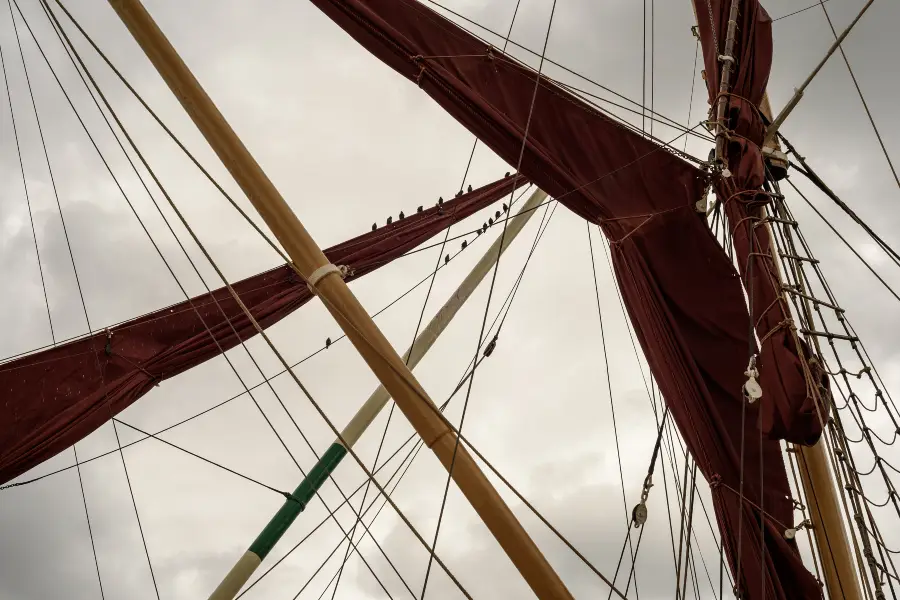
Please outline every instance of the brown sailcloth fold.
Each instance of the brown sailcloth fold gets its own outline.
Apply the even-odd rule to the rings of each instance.
[[[81,440],[160,383],[202,363],[256,335],[256,329],[224,287],[212,292],[115,326],[103,332],[0,364],[0,484],[5,483]],[[343,243],[324,251],[333,264],[349,266],[347,281],[361,277],[394,260],[456,222],[467,217],[507,195],[528,181],[508,177]],[[305,304],[312,297],[307,286],[287,264],[231,285],[262,328],[270,327]]]
[[[732,230],[738,265],[751,302],[757,335],[762,340],[758,365],[763,393],[759,426],[769,438],[811,445],[821,436],[825,415],[820,415],[817,408],[818,398],[828,404],[827,377],[811,351],[792,328],[788,303],[780,287],[776,259],[769,229],[763,225],[764,207],[771,199],[761,188],[765,179],[765,168],[761,148],[765,134],[766,124],[758,108],[764,97],[773,55],[772,20],[757,0],[741,0],[734,49],[736,63],[733,69],[731,91],[725,95],[727,103],[725,126],[730,131],[726,151],[726,159],[732,176],[717,181],[716,192],[723,205]],[[718,60],[716,42],[723,45],[730,9],[731,0],[694,0],[699,16],[699,30],[703,48],[710,102],[714,113],[718,99],[722,60]]]
[[[759,438],[756,406],[747,406],[746,422],[742,425],[742,387],[749,354],[756,349],[749,335],[749,318],[739,277],[694,206],[705,192],[705,175],[655,143],[631,132],[544,77],[535,92],[537,74],[414,0],[310,0],[368,51],[418,86],[509,164],[518,166],[521,154],[521,173],[581,217],[600,225],[611,243],[616,276],[646,356],[676,422],[702,472],[711,483],[718,522],[731,567],[749,600],[806,598],[811,576],[801,564],[795,545],[784,540],[782,532],[792,524],[792,501],[778,442]],[[746,435],[744,497],[740,503],[740,440]],[[766,481],[763,490],[759,484],[761,471]],[[739,546],[742,565],[736,569]]]

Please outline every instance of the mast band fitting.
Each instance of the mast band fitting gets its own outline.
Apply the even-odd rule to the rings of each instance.
[[[307,285],[312,293],[316,294],[315,288],[318,283],[327,276],[333,273],[337,274],[343,278],[342,270],[337,266],[331,263],[329,263],[318,268],[311,274],[307,280]]]

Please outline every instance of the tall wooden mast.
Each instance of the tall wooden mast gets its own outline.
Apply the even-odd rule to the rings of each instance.
[[[451,473],[454,480],[538,597],[544,599],[571,599],[572,595],[481,470],[403,361],[341,278],[339,269],[329,261],[176,52],[139,0],[109,0],[110,4],[221,160],[287,252],[299,273],[304,277],[424,441]]]
[[[801,479],[809,511],[812,531],[818,553],[822,560],[824,583],[830,598],[834,600],[864,600],[859,578],[856,570],[845,523],[840,508],[839,492],[828,461],[825,440],[827,433],[813,446],[794,446],[801,473]],[[729,24],[725,50],[727,57],[721,60],[723,72],[720,80],[723,84],[717,108],[717,128],[721,123],[729,78],[726,76],[734,64],[733,45],[737,24],[736,19],[740,9],[740,0],[731,0]],[[766,139],[763,153],[775,170],[787,170],[787,161],[782,152],[777,139],[773,134]],[[771,123],[773,118],[767,91],[759,106],[760,111]],[[772,250],[778,284],[783,286],[783,280],[780,270],[780,259],[773,244]],[[719,144],[718,134],[716,159],[721,161],[723,149]],[[820,406],[821,418],[827,423],[829,416]],[[770,225],[767,221],[764,225],[770,237],[774,239]],[[697,20],[696,6],[692,0],[691,5]],[[795,106],[799,96],[795,95],[797,99],[792,101]]]

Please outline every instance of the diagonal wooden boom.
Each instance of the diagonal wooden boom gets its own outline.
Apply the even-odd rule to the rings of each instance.
[[[253,574],[262,561],[316,494],[321,487],[347,454],[347,448],[354,445],[390,400],[390,394],[382,384],[372,394],[347,424],[338,439],[334,441],[295,490],[292,498],[287,500],[210,596],[208,600],[232,600]],[[547,196],[545,192],[536,189],[509,224],[506,233],[495,241],[427,325],[419,334],[404,356],[410,369],[414,369],[496,263],[505,250],[519,234]]]
[[[454,480],[537,596],[542,599],[571,599],[572,595],[463,445],[457,443],[457,437],[409,369],[341,278],[339,269],[332,265],[208,96],[139,0],[109,0],[110,4],[251,202],[287,252],[299,273],[306,279],[379,380],[385,387],[426,444],[450,472]]]

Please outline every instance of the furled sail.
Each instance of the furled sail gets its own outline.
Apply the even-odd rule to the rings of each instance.
[[[0,364],[0,484],[8,481],[81,440],[160,383],[202,363],[256,335],[256,330],[225,287],[124,323],[99,333]],[[333,264],[348,266],[347,281],[363,276],[388,263],[458,221],[490,205],[528,181],[508,177],[328,249],[324,252]],[[262,328],[271,326],[305,304],[312,296],[307,286],[288,264],[231,285]]]
[[[794,329],[787,300],[779,282],[777,261],[769,229],[764,226],[764,207],[772,198],[761,189],[766,176],[762,148],[767,123],[759,108],[764,97],[773,55],[772,20],[757,0],[741,0],[733,52],[736,59],[732,74],[730,91],[723,95],[727,104],[724,126],[729,134],[724,156],[732,176],[717,180],[715,188],[731,227],[738,264],[751,302],[756,330],[761,343],[758,365],[763,392],[759,425],[766,436],[802,444],[814,444],[821,435],[826,415],[820,415],[817,409],[820,399],[828,406],[830,397],[825,374],[820,363]],[[714,113],[719,99],[721,68],[716,42],[723,45],[726,34],[731,2],[722,0],[694,0],[703,48],[710,102]]]
[[[739,277],[694,206],[707,186],[704,174],[655,143],[633,133],[554,84],[414,0],[310,0],[367,50],[418,86],[508,163],[520,166],[521,173],[580,216],[600,226],[611,243],[617,279],[646,356],[684,439],[711,487],[719,526],[731,567],[749,600],[809,598],[806,583],[813,580],[802,564],[795,544],[784,539],[783,530],[792,523],[792,501],[778,442],[747,443],[743,462],[746,472],[758,474],[743,481],[744,503],[740,498],[740,439],[759,440],[756,405],[744,405],[740,394],[748,359],[748,314]],[[747,421],[742,429],[741,406],[747,406]],[[765,474],[765,488],[758,485],[761,468]],[[735,569],[740,546],[741,568]],[[761,522],[766,534],[760,541]]]

